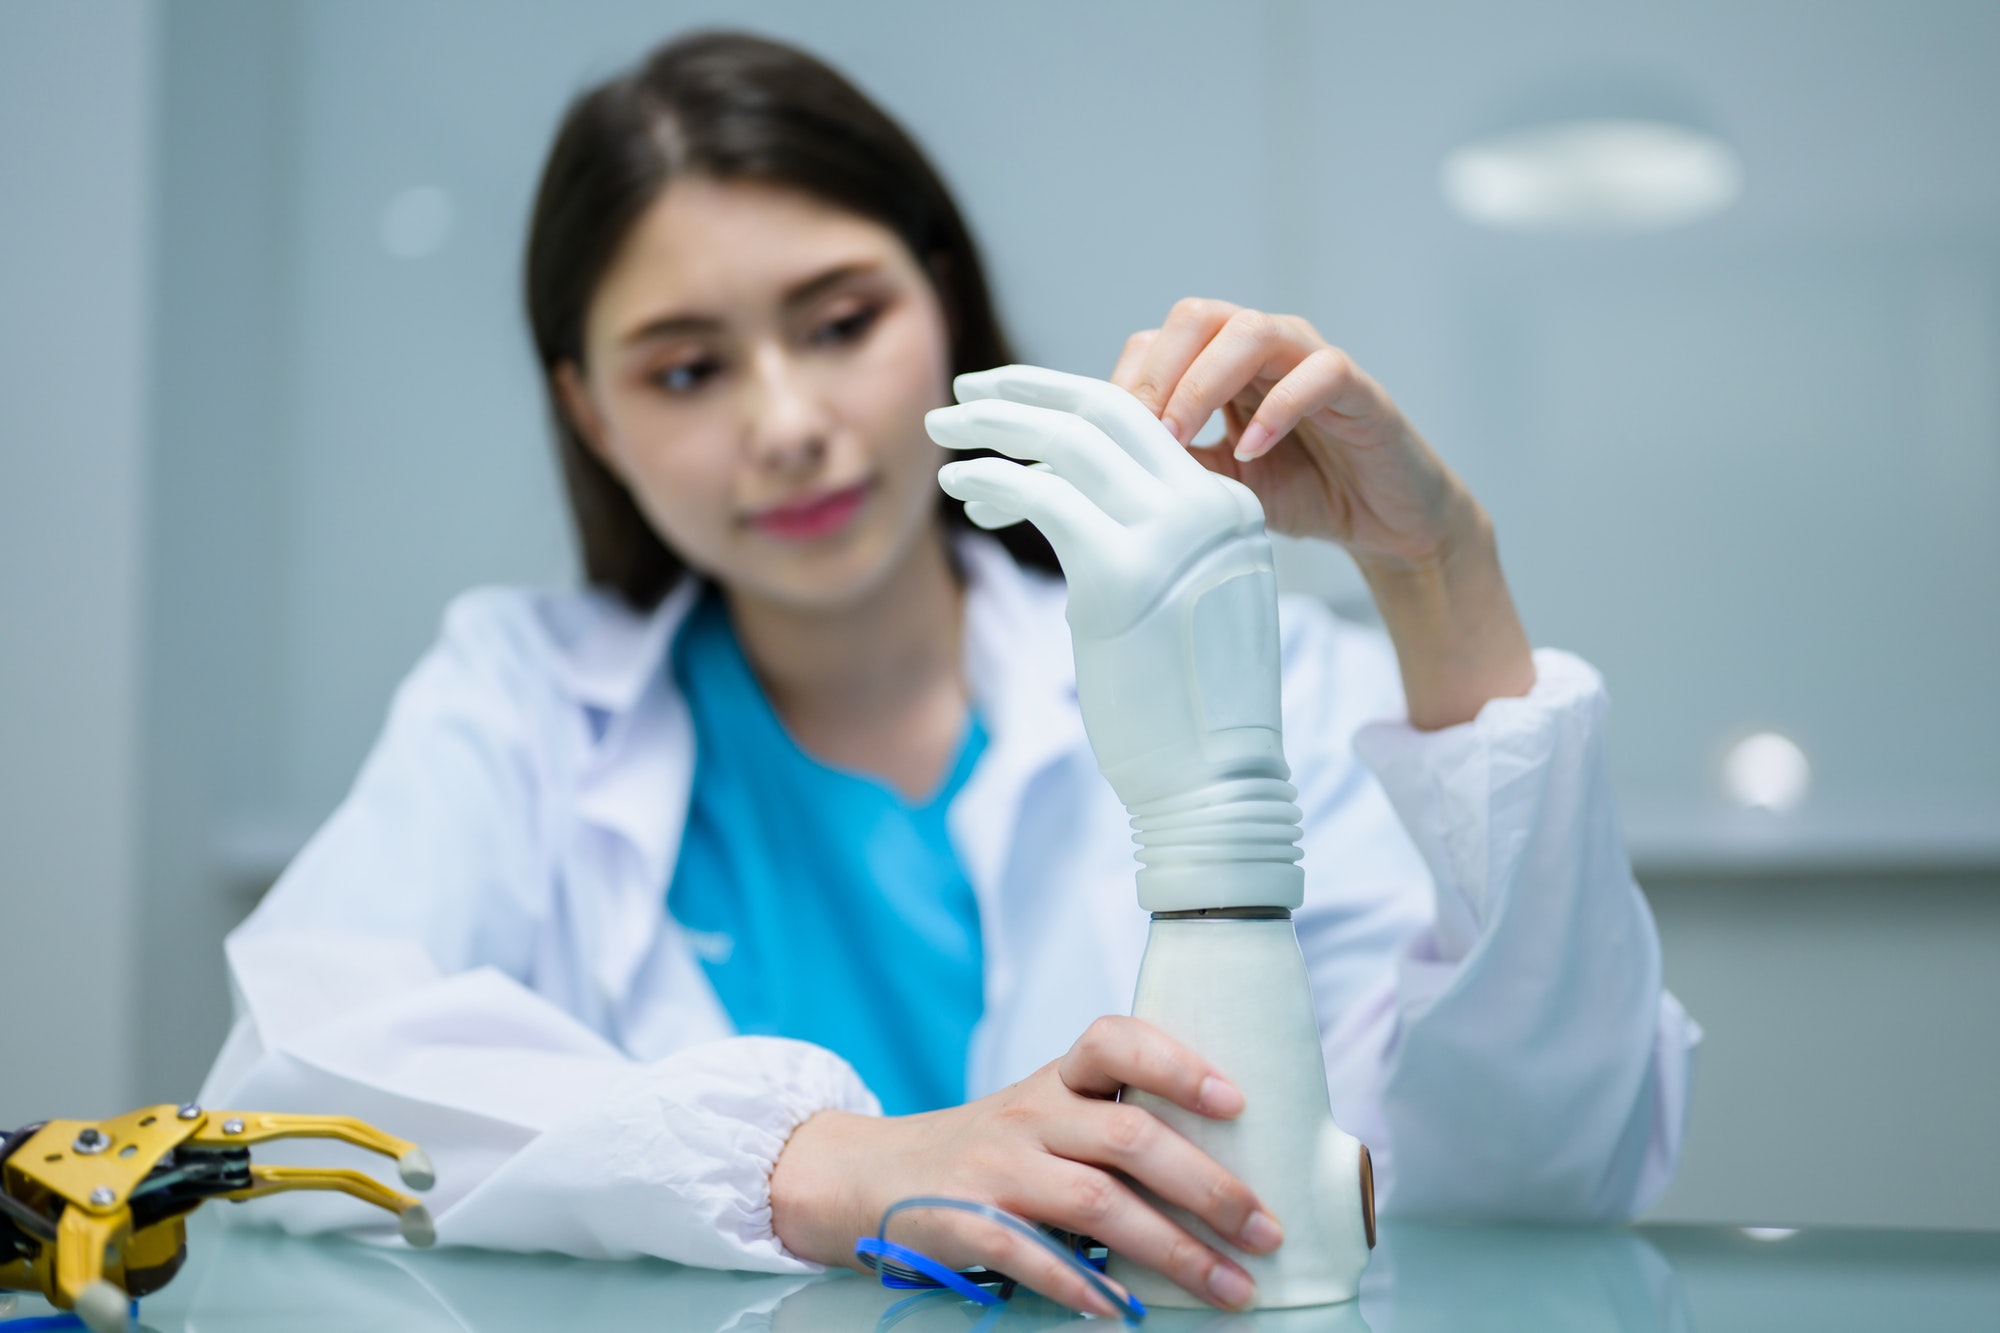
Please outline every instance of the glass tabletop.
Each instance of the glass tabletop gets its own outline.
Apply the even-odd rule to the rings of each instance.
[[[1789,1231],[1693,1227],[1579,1228],[1443,1225],[1387,1220],[1358,1304],[1244,1315],[1158,1310],[1143,1325],[1161,1333],[1362,1333],[1462,1330],[1810,1330],[2000,1329],[2000,1233],[1892,1231]],[[650,1261],[614,1263],[469,1251],[416,1252],[344,1239],[298,1239],[259,1229],[224,1226],[213,1204],[192,1221],[187,1268],[140,1308],[141,1327],[164,1333],[267,1333],[272,1330],[381,1330],[385,1333],[541,1333],[577,1329],[638,1329],[729,1333],[898,1329],[899,1333],[1005,1333],[1073,1323],[1066,1311],[1026,1294],[990,1312],[941,1292],[912,1297],[853,1273],[804,1278],[706,1271]],[[49,1314],[39,1299],[22,1296],[13,1319]]]

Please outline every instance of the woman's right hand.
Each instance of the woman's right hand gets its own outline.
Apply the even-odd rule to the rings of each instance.
[[[1215,1119],[1231,1119],[1243,1111],[1244,1095],[1203,1058],[1147,1023],[1125,1016],[1099,1018],[1061,1059],[999,1092],[959,1107],[891,1119],[824,1111],[799,1126],[777,1159],[770,1182],[774,1233],[794,1255],[828,1265],[856,1266],[854,1242],[874,1232],[887,1206],[916,1195],[942,1195],[990,1203],[1022,1217],[1090,1236],[1221,1308],[1244,1308],[1255,1298],[1252,1280],[1239,1265],[1191,1236],[1133,1189],[1128,1180],[1192,1214],[1251,1253],[1269,1253],[1282,1243],[1282,1229],[1249,1188],[1149,1112],[1113,1099],[1128,1085]],[[899,1217],[894,1238],[956,1269],[984,1265],[1072,1308],[1109,1316],[1119,1314],[1070,1269],[1026,1241],[969,1215],[930,1209]]]

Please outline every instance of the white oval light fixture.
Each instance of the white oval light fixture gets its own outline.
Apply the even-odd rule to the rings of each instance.
[[[1724,142],[1704,132],[1665,121],[1638,119],[1585,119],[1550,123],[1478,140],[1452,151],[1443,162],[1440,185],[1447,200],[1460,215],[1479,224],[1508,229],[1584,233],[1657,231],[1702,220],[1727,209],[1741,193],[1743,174],[1739,158]]]
[[[1795,808],[1804,801],[1810,786],[1812,768],[1800,746],[1783,735],[1766,731],[1746,737],[1731,748],[1724,761],[1723,780],[1730,797],[1743,807],[1781,813]]]

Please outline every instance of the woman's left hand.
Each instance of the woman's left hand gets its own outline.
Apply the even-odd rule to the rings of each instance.
[[[1269,314],[1219,301],[1188,298],[1176,304],[1161,327],[1132,334],[1111,378],[1156,414],[1186,446],[1219,408],[1226,422],[1226,439],[1216,446],[1190,450],[1206,467],[1248,485],[1263,505],[1269,527],[1279,533],[1337,541],[1354,554],[1396,646],[1412,723],[1431,729],[1467,721],[1491,698],[1526,693],[1535,680],[1531,653],[1500,569],[1490,520],[1482,507],[1374,380],[1302,318]]]
[[[1473,499],[1379,384],[1302,318],[1264,313],[1222,301],[1192,298],[1176,303],[1161,327],[1132,334],[1111,377],[1154,412],[1183,445],[1188,445],[1219,408],[1224,414],[1226,437],[1220,444],[1192,449],[1201,463],[1250,487],[1264,505],[1269,526],[1282,534],[1338,541],[1363,559],[1374,556],[1418,562],[1434,558],[1475,519]]]

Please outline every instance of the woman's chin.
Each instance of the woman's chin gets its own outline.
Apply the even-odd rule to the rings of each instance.
[[[745,579],[722,579],[736,591],[801,611],[844,611],[862,602],[891,578],[898,554],[881,535],[860,531],[811,542],[766,541],[754,572],[745,569]]]

